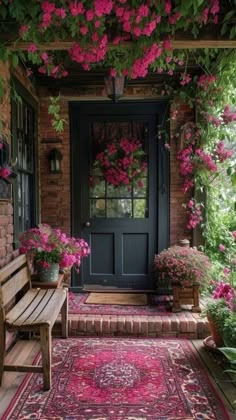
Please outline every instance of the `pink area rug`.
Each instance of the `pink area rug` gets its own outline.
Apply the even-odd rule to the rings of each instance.
[[[229,419],[223,403],[209,379],[205,369],[191,343],[186,340],[162,339],[93,338],[85,337],[53,341],[53,385],[50,391],[44,392],[42,388],[42,374],[28,374],[1,420],[31,419],[98,420],[140,420],[213,419],[224,420]]]
[[[118,305],[110,304],[112,305],[104,304],[87,304],[86,300],[89,294],[90,293],[83,293],[77,294],[70,292],[69,295],[69,313],[72,314],[114,315],[158,315],[162,316],[166,315],[170,316],[173,315],[171,308],[171,296],[166,296],[150,295],[148,305]]]

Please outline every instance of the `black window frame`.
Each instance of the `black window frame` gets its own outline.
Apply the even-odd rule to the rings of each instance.
[[[22,100],[25,104],[31,108],[34,114],[32,131],[34,132],[34,138],[33,151],[34,157],[33,162],[32,181],[31,185],[32,189],[31,193],[30,202],[32,206],[30,211],[31,213],[31,224],[29,228],[33,227],[39,223],[39,179],[38,172],[39,174],[38,155],[38,102],[22,84],[18,80],[13,77],[11,82],[16,93]],[[13,187],[13,245],[15,250],[20,247],[19,237],[21,233],[19,223],[19,207],[18,194],[19,182],[18,177],[14,180]],[[12,161],[17,162],[18,158],[18,145],[17,122],[17,101],[12,99],[11,104],[11,134],[12,132],[11,151]],[[16,162],[16,169],[18,170],[18,164]]]

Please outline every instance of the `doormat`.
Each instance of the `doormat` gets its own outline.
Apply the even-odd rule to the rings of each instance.
[[[86,303],[90,293],[77,293],[69,292],[69,314],[105,315],[142,315],[151,316],[155,315],[166,316],[171,316],[173,315],[171,307],[172,307],[172,296],[148,295],[148,304],[144,305],[104,304],[98,304]]]
[[[193,346],[189,341],[182,339],[156,339],[98,338],[83,337],[53,341],[52,359],[53,363],[52,376],[52,387],[50,391],[44,392],[42,374],[28,374],[16,394],[1,420],[11,420],[35,418],[40,419],[122,420],[133,419],[161,419],[165,420],[182,419],[230,419],[223,403],[216,389],[212,384],[206,370]],[[41,364],[38,356],[37,364]]]
[[[131,305],[147,305],[148,301],[147,295],[145,294],[117,293],[97,293],[91,292],[84,303],[89,304],[106,304]]]

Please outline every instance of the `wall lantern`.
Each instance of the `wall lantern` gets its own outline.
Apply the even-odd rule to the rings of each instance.
[[[119,76],[111,77],[113,76],[108,76],[104,78],[105,84],[105,88],[106,94],[111,100],[112,98],[113,103],[116,103],[119,98],[123,96],[124,84],[125,77],[123,76]]]
[[[63,156],[61,152],[57,149],[56,148],[52,149],[48,155],[49,165],[50,173],[54,173],[55,174],[60,173],[62,172],[61,167],[61,163]]]

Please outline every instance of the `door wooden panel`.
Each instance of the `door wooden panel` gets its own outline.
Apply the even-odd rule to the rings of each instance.
[[[167,157],[165,153],[160,170],[161,148],[161,142],[157,140],[156,129],[158,122],[162,121],[166,110],[166,103],[154,104],[132,104],[128,103],[108,104],[85,104],[71,103],[70,108],[71,121],[72,179],[72,226],[74,236],[80,235],[91,245],[91,255],[88,259],[84,259],[80,274],[74,274],[73,283],[75,288],[80,287],[92,289],[97,289],[106,287],[137,290],[153,289],[155,285],[152,275],[152,265],[155,252],[159,250],[159,236],[158,232],[159,214],[164,225],[165,238],[162,234],[161,246],[168,244],[168,214],[167,210],[168,174]],[[108,145],[118,145],[122,138],[137,138],[145,155],[147,166],[138,180],[130,179],[128,185],[115,186],[110,183],[100,168],[96,164],[98,154],[103,152]],[[161,192],[159,188],[160,181],[159,176],[161,170],[162,182],[166,183],[166,189]],[[162,206],[159,200],[162,194]]]

